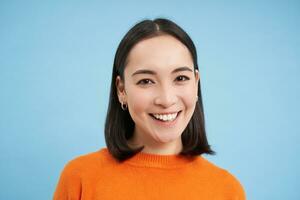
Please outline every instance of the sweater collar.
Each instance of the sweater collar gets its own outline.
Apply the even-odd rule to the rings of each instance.
[[[179,168],[184,167],[192,163],[194,163],[199,156],[188,157],[186,156],[174,154],[170,155],[164,155],[147,153],[143,152],[139,152],[139,153],[123,162],[125,164],[126,164],[139,167],[168,168],[166,169],[175,168]],[[103,149],[108,153],[108,149],[107,148]]]

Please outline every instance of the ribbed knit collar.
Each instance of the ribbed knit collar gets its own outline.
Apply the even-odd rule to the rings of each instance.
[[[133,166],[142,167],[164,168],[170,169],[171,168],[179,168],[184,167],[190,164],[194,163],[199,156],[191,157],[191,158],[184,156],[175,154],[173,155],[165,155],[153,154],[141,152],[139,152],[139,153],[123,162],[124,164],[128,164]],[[109,153],[107,148],[102,149],[105,153]]]

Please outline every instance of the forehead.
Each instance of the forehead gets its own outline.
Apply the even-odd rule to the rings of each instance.
[[[193,61],[190,53],[187,47],[177,39],[175,37],[168,35],[161,35],[146,39],[139,42],[133,47],[129,53],[127,60],[128,61],[126,66],[125,71],[133,71],[140,68],[150,68],[159,70],[162,69],[172,69],[176,67],[188,66],[193,67]]]

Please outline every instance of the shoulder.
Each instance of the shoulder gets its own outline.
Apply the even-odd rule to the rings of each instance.
[[[233,196],[237,199],[246,199],[246,197],[244,189],[242,185],[238,179],[232,174],[228,171],[224,169],[223,168],[222,177],[224,178],[220,179],[219,185],[216,187],[221,187],[225,195],[226,194],[228,196]]]
[[[67,162],[64,167],[62,173],[63,174],[67,176],[81,176],[92,171],[99,170],[101,166],[102,168],[104,162],[107,161],[107,155],[105,148],[103,148],[96,151],[81,155],[74,158]]]
[[[228,198],[233,199],[242,200],[246,199],[245,192],[243,187],[240,181],[231,173],[227,170],[220,167],[208,160],[201,156],[200,160],[203,167],[210,178],[210,180],[213,180],[215,191],[218,191],[218,195],[224,196],[228,196]]]
[[[84,155],[78,156],[68,162],[65,165],[62,171],[54,193],[53,199],[57,200],[68,199],[80,199],[83,183],[87,181],[84,180],[90,180],[93,178],[97,178],[96,176],[101,174],[103,170],[103,163],[105,162],[109,164],[111,162],[107,162],[108,158],[107,154],[104,148],[94,152],[92,152]]]

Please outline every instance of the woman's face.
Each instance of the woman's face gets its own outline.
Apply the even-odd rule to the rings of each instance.
[[[181,135],[193,115],[197,99],[197,90],[199,75],[197,71],[195,75],[193,61],[191,55],[187,47],[175,38],[169,35],[162,35],[141,41],[132,48],[128,56],[128,61],[124,71],[124,83],[118,76],[116,82],[119,100],[127,104],[130,115],[135,123],[134,135],[132,142],[139,145],[145,145],[145,148],[152,149],[164,147],[173,148],[182,148]]]

